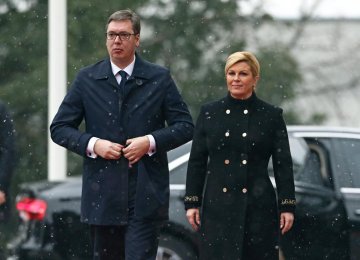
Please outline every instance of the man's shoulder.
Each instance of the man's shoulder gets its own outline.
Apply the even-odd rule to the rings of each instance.
[[[109,65],[109,59],[103,58],[105,59],[100,60],[95,63],[91,64],[81,68],[79,71],[79,73],[84,72],[94,71],[97,70],[105,68],[103,67]]]
[[[156,70],[162,71],[166,72],[170,70],[169,69],[161,65],[153,63],[147,60],[142,59],[143,65],[144,66],[146,66],[151,69]]]
[[[140,57],[141,56],[136,56],[136,58],[134,70],[134,74],[137,76],[141,76],[150,77],[159,75],[164,74],[168,74],[170,73],[169,69],[161,65],[153,63]]]
[[[104,79],[109,77],[111,70],[110,60],[105,58],[105,59],[99,61],[93,64],[84,67],[79,70],[76,77],[78,79],[82,79],[86,78],[90,79]]]

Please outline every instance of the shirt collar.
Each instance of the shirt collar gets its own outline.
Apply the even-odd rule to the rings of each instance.
[[[121,70],[125,71],[128,75],[130,77],[132,75],[134,68],[136,56],[134,56],[134,58],[132,62],[126,67],[123,69],[120,68],[111,61],[111,59],[110,59],[112,71],[114,75],[114,76]]]

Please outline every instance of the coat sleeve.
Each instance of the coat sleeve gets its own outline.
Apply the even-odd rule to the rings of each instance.
[[[293,169],[291,153],[290,151],[288,135],[286,127],[282,114],[282,110],[280,108],[277,112],[277,116],[275,122],[275,135],[273,140],[272,159],[274,171],[275,180],[277,189],[278,197],[278,204],[280,212],[294,212],[296,203],[295,196]]]
[[[169,72],[167,71],[163,82],[166,84],[165,89],[165,94],[164,99],[162,103],[162,109],[167,125],[167,127],[159,129],[151,133],[156,141],[156,151],[168,151],[177,147],[191,140],[193,133],[194,127],[192,119],[187,106],[183,100],[177,88],[175,83],[171,77]]]
[[[59,145],[64,147],[82,156],[86,156],[86,150],[88,142],[92,135],[88,133],[83,132],[79,130],[79,126],[82,121],[84,117],[84,108],[82,99],[81,80],[81,71],[77,76],[72,85],[69,91],[62,102],[57,113],[54,118],[50,126],[51,137],[53,141]]]
[[[0,190],[7,193],[10,184],[10,180],[12,176],[13,170],[15,163],[15,145],[14,130],[13,126],[12,119],[8,111],[4,105],[0,103]]]
[[[202,195],[204,187],[205,182],[207,165],[208,159],[208,151],[206,141],[206,136],[204,123],[205,117],[204,108],[202,108],[196,124],[194,136],[190,155],[187,172],[186,185],[186,193],[184,201],[185,205],[185,209],[194,208],[200,207],[202,202]]]

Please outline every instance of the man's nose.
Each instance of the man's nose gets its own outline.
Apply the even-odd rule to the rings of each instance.
[[[120,39],[120,35],[116,35],[115,40],[114,38],[114,42],[122,42],[121,37]]]

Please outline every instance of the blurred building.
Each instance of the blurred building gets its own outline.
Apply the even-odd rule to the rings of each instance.
[[[255,50],[260,47],[270,45],[287,46],[300,65],[303,82],[297,88],[297,100],[287,105],[296,107],[304,117],[304,123],[314,113],[324,114],[326,118],[323,124],[327,125],[340,126],[360,127],[359,112],[360,114],[360,103],[358,99],[360,95],[360,19],[334,19],[330,20],[321,20],[293,21],[285,20],[269,21],[265,23],[256,25],[257,29],[253,31],[252,26],[245,26],[241,29],[247,37],[249,46]]]

